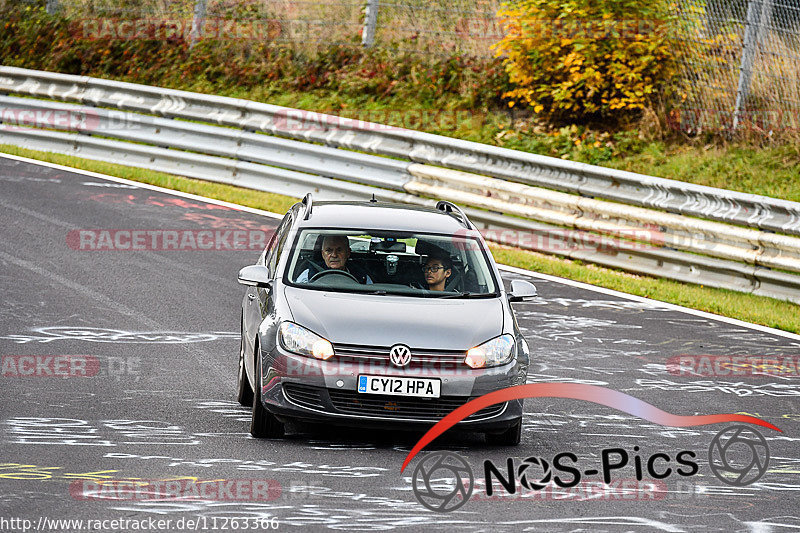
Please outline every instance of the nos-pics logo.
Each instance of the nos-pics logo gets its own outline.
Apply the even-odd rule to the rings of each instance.
[[[638,481],[645,479],[664,479],[671,476],[691,477],[700,471],[697,454],[689,449],[672,454],[659,452],[648,455],[640,452],[637,446],[630,452],[620,447],[601,450],[599,465],[581,467],[578,457],[570,452],[559,453],[550,460],[538,457],[529,457],[517,464],[510,458],[499,467],[489,460],[483,461],[484,490],[487,497],[492,496],[498,488],[509,494],[516,494],[518,490],[539,491],[552,484],[563,489],[576,486],[583,480],[596,478],[609,485],[616,476],[633,474]],[[471,499],[475,485],[475,476],[469,464],[458,454],[447,451],[438,451],[426,455],[417,465],[412,475],[412,487],[417,500],[428,509],[438,512],[450,512],[462,507]],[[767,442],[759,432],[745,425],[733,425],[717,433],[709,446],[707,459],[711,471],[721,482],[735,486],[747,486],[759,480],[767,470],[770,458]]]

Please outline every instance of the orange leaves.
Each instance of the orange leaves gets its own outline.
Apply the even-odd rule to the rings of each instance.
[[[666,32],[674,17],[663,0],[640,1],[628,0],[507,0],[499,12],[502,23],[509,30],[501,41],[494,45],[495,53],[502,61],[513,87],[503,95],[529,105],[534,112],[554,121],[565,119],[577,121],[590,117],[618,116],[637,111],[649,105],[653,97],[673,80],[679,60]]]

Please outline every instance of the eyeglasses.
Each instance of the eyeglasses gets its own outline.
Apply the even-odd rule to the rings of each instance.
[[[446,269],[446,267],[444,266],[438,265],[436,266],[425,266],[421,267],[421,268],[424,273],[433,272],[438,272],[439,270]]]

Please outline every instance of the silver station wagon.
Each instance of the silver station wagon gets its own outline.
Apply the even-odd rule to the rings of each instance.
[[[313,202],[310,194],[288,211],[256,264],[240,270],[238,280],[248,287],[242,305],[238,384],[238,401],[252,408],[251,435],[276,439],[284,435],[286,422],[299,421],[393,429],[425,429],[462,404],[481,395],[525,382],[529,361],[529,349],[519,330],[510,302],[533,298],[537,289],[529,282],[514,280],[511,293],[505,291],[497,268],[483,238],[461,209],[449,202],[439,201],[435,208],[375,202]],[[523,404],[517,400],[487,407],[458,423],[457,428],[485,433],[490,444],[515,445],[520,441]]]

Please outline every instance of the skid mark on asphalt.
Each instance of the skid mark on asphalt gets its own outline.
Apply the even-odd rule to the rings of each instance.
[[[333,464],[317,464],[300,461],[284,462],[265,460],[249,460],[226,458],[213,458],[193,459],[160,455],[143,455],[112,452],[106,454],[102,457],[132,463],[144,462],[153,463],[170,468],[182,467],[212,469],[217,468],[232,467],[236,470],[260,472],[282,472],[299,473],[324,477],[358,478],[377,477],[390,469],[376,466],[360,466]]]
[[[700,393],[717,392],[734,395],[738,397],[756,397],[760,396],[771,397],[795,397],[800,396],[800,384],[778,383],[751,383],[739,381],[735,382],[710,380],[696,380],[689,382],[678,382],[668,379],[640,379],[635,380],[636,387],[631,387],[620,389],[626,392],[645,390],[655,390],[686,393]]]
[[[67,340],[73,341],[77,340],[98,343],[133,344],[149,343],[156,344],[187,344],[239,338],[239,332],[205,332],[153,331],[129,331],[116,329],[87,327],[83,326],[50,326],[46,327],[32,328],[34,334],[15,334],[0,336],[0,339],[10,340],[20,344],[32,342],[45,343]],[[150,321],[146,322],[154,324]]]
[[[11,444],[98,447],[114,447],[124,445],[172,445],[195,446],[202,442],[194,435],[187,432],[181,427],[165,421],[147,420],[108,420],[92,423],[86,420],[66,418],[18,417],[4,421],[4,442]]]

